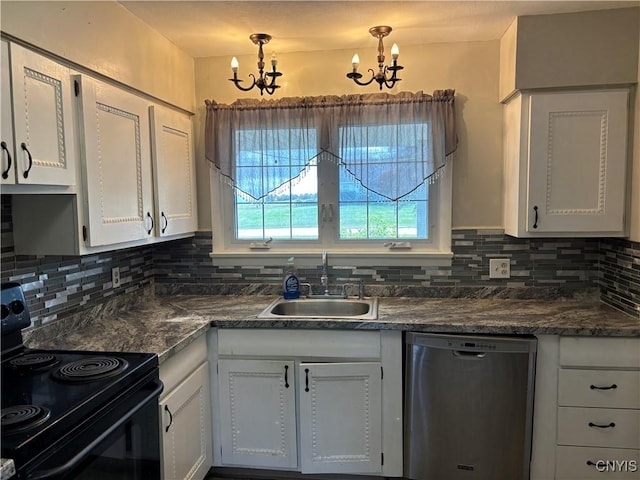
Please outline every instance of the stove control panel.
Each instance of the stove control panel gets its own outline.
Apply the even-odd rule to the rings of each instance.
[[[1,324],[3,336],[14,331],[29,327],[31,322],[24,295],[20,285],[16,283],[8,283],[2,284],[1,293]]]

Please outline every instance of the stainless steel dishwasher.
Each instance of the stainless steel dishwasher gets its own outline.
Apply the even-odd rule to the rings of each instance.
[[[531,338],[496,337],[406,333],[404,440],[404,477],[416,480],[528,480],[531,449],[532,415],[536,346],[536,340]]]

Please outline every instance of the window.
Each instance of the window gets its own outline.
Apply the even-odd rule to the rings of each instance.
[[[244,258],[295,254],[298,259],[308,253],[315,258],[319,250],[330,249],[333,254],[343,252],[353,264],[366,264],[371,256],[382,255],[392,264],[401,264],[400,257],[415,262],[416,255],[450,254],[450,211],[451,177],[444,167],[447,143],[441,126],[434,128],[437,117],[422,105],[406,102],[363,102],[358,95],[354,113],[345,111],[344,102],[333,98],[331,102],[314,100],[302,106],[287,105],[275,107],[252,103],[245,109],[224,108],[208,103],[206,141],[207,157],[216,159],[212,177],[212,199],[214,256]]]

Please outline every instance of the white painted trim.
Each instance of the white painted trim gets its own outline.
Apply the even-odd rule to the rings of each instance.
[[[449,252],[432,253],[428,252],[420,252],[402,253],[385,251],[376,253],[348,251],[329,251],[327,256],[329,266],[341,266],[345,265],[357,267],[409,266],[432,267],[450,267],[452,263],[453,253]],[[291,249],[287,252],[271,252],[233,251],[211,252],[210,256],[215,266],[248,266],[285,265],[289,257],[294,256],[296,268],[302,268],[316,267],[321,264],[321,250],[311,251],[307,250],[301,251]]]

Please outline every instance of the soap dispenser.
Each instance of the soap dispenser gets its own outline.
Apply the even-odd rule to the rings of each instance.
[[[285,270],[285,273],[283,281],[283,295],[284,299],[295,299],[299,298],[300,294],[300,287],[298,278],[295,273],[294,257],[289,257]]]

